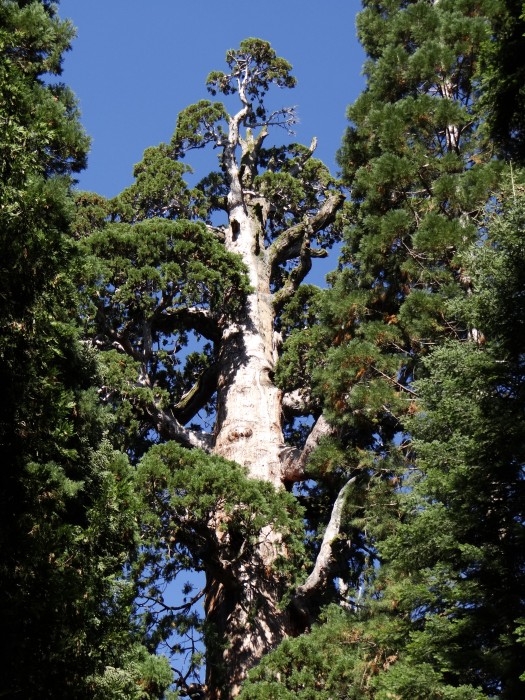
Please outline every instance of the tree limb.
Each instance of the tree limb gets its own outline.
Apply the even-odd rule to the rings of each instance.
[[[216,390],[219,373],[219,365],[215,362],[201,374],[191,389],[187,392],[173,408],[173,413],[176,418],[181,424],[185,424],[192,419],[211,398]]]
[[[355,482],[356,478],[355,476],[348,480],[340,490],[333,506],[329,522],[325,531],[320,550],[313,569],[305,583],[299,586],[293,599],[293,604],[303,611],[307,610],[306,600],[314,595],[326,582],[330,574],[332,562],[332,556],[333,544],[340,532],[343,511],[347,494],[351,485]]]
[[[301,389],[296,389],[293,391],[283,394],[282,399],[282,410],[286,418],[291,418],[308,415],[312,413],[309,406],[311,400],[309,396],[305,394],[307,390]]]
[[[298,256],[299,260],[298,264],[290,271],[285,281],[280,290],[273,295],[272,301],[276,314],[282,309],[284,305],[294,294],[311,269],[312,265],[311,259],[314,257],[319,258],[325,258],[328,254],[324,249],[312,249],[309,245],[309,238],[305,238],[302,243],[301,249]]]
[[[155,424],[155,429],[164,440],[172,440],[187,448],[198,448],[210,453],[213,445],[213,436],[202,431],[197,431],[187,428],[177,421],[172,412],[164,409],[154,403],[145,409]]]
[[[282,453],[281,474],[281,478],[283,482],[294,483],[305,479],[305,472],[308,459],[323,437],[334,434],[335,430],[326,420],[322,414],[314,424],[307,438],[302,450],[295,448],[285,448]]]
[[[213,436],[202,431],[194,430],[187,428],[178,421],[171,409],[164,408],[161,404],[161,400],[157,399],[153,396],[150,402],[143,399],[137,402],[145,413],[149,416],[153,428],[163,440],[172,440],[187,448],[198,448],[207,452],[211,451],[213,444]],[[137,385],[152,391],[153,388],[147,372],[142,372],[138,378]]]
[[[168,308],[159,309],[154,318],[154,329],[170,335],[176,327],[186,330],[193,330],[205,338],[214,342],[219,342],[221,334],[218,322],[214,315],[207,309],[196,307],[166,307]]]
[[[306,238],[310,238],[333,222],[337,212],[344,200],[344,195],[340,192],[332,192],[325,200],[316,214],[311,217],[307,217],[301,222],[293,226],[281,233],[268,249],[268,260],[270,265],[274,267],[278,264],[297,257],[298,252],[301,248],[302,241]]]

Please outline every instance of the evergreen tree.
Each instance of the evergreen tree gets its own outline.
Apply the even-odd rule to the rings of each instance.
[[[345,512],[354,527],[362,528],[366,538],[353,540],[374,565],[363,572],[360,592],[349,590],[348,611],[331,612],[325,626],[283,645],[254,671],[244,691],[245,698],[313,697],[317,691],[329,697],[477,698],[498,696],[519,697],[520,650],[516,640],[522,593],[522,464],[519,445],[509,436],[520,429],[519,404],[505,395],[505,410],[494,397],[508,390],[509,379],[502,376],[506,361],[480,342],[496,333],[481,310],[474,320],[473,290],[494,301],[494,280],[489,274],[475,281],[475,267],[470,258],[486,235],[486,211],[501,163],[491,162],[494,150],[480,119],[480,59],[500,18],[501,4],[490,2],[366,2],[358,20],[359,35],[369,57],[365,67],[368,87],[348,112],[351,122],[339,158],[353,200],[340,268],[323,300],[320,327],[294,331],[287,344],[297,352],[286,376],[310,373],[332,423],[339,426],[339,443],[326,443],[312,458],[321,471],[349,471],[363,487],[352,492]],[[509,305],[493,314],[507,334],[517,321],[520,305],[507,325]],[[325,654],[319,652],[319,640],[331,639]],[[502,243],[496,235],[492,256]],[[499,297],[501,304],[512,287],[514,282]],[[498,620],[496,599],[503,608]]]
[[[98,372],[94,353],[78,338],[76,281],[82,267],[68,228],[74,211],[70,190],[73,174],[84,166],[88,140],[80,125],[75,100],[66,86],[49,81],[60,73],[61,60],[74,34],[70,23],[59,20],[55,3],[2,0],[0,4],[0,240],[2,273],[0,277],[0,385],[3,393],[0,411],[0,441],[3,459],[0,474],[0,614],[3,644],[0,695],[9,698],[92,698],[108,667],[117,667],[132,680],[135,694],[103,695],[107,697],[138,697],[139,684],[156,673],[139,671],[138,650],[134,673],[122,667],[129,655],[131,589],[119,583],[122,567],[137,537],[127,459],[102,442],[106,420],[97,400]],[[161,660],[154,663],[158,678],[166,662]],[[158,697],[167,685],[165,667],[164,680],[158,687]]]
[[[408,425],[413,437],[414,465],[400,498],[404,522],[379,545],[383,563],[375,586],[376,596],[368,629],[384,656],[396,662],[385,664],[373,684],[379,697],[389,693],[403,697],[428,697],[429,679],[433,679],[434,697],[521,697],[524,688],[525,650],[519,636],[524,614],[524,547],[523,400],[524,238],[525,212],[523,196],[493,217],[484,248],[473,247],[465,258],[473,284],[473,293],[454,309],[467,326],[476,330],[476,340],[451,341],[434,350],[424,362],[428,375],[416,383],[421,408]]]
[[[211,72],[206,83],[212,96],[223,94],[226,103],[204,99],[180,113],[172,142],[148,149],[135,169],[135,182],[111,203],[86,193],[79,197],[78,235],[92,262],[86,289],[91,289],[91,303],[85,307],[86,332],[105,365],[103,393],[116,412],[115,440],[138,465],[137,472],[144,503],[141,599],[149,606],[145,616],[151,646],[168,639],[173,628],[180,634],[175,650],[186,653],[180,636],[205,633],[208,695],[211,699],[235,696],[248,668],[285,636],[303,629],[317,609],[316,592],[324,590],[333,558],[330,537],[322,548],[312,548],[311,574],[305,582],[304,529],[296,498],[285,490],[306,478],[305,462],[318,440],[330,431],[317,400],[306,390],[286,397],[275,383],[274,373],[284,337],[301,318],[312,293],[300,286],[316,257],[322,257],[339,234],[340,186],[315,156],[315,138],[309,148],[289,140],[284,146],[266,144],[274,126],[289,132],[296,118],[292,108],[269,109],[266,94],[272,87],[291,88],[295,84],[290,65],[263,40],[248,39],[226,54],[227,72]],[[189,169],[182,160],[190,151],[210,146],[217,149],[220,169],[207,175],[192,189],[184,182]],[[187,600],[174,608],[167,603],[162,588],[167,581],[186,581],[188,568],[205,572],[206,582],[202,596],[181,585]],[[341,505],[337,489],[321,514],[334,538],[339,528]],[[198,650],[189,639],[190,669],[180,670],[179,687],[189,694]],[[205,621],[191,611],[204,595]],[[309,429],[295,425],[297,415],[311,419]]]
[[[468,291],[468,281],[463,274],[459,253],[477,238],[488,197],[495,186],[499,164],[492,162],[492,146],[477,125],[476,71],[481,47],[490,36],[490,19],[495,2],[426,2],[366,3],[358,18],[359,37],[370,59],[366,62],[367,88],[347,112],[351,122],[338,157],[352,196],[352,222],[346,233],[340,272],[332,277],[332,289],[325,298],[325,322],[333,329],[331,357],[316,375],[333,417],[352,424],[358,418],[369,427],[369,434],[379,428],[383,445],[400,426],[398,418],[410,409],[412,398],[410,387],[419,357],[447,337],[461,337],[463,328],[452,323],[445,312],[445,302]],[[348,367],[347,373],[333,371],[338,365]]]
[[[500,10],[493,20],[495,40],[487,42],[484,47],[482,67],[480,75],[484,105],[490,133],[504,157],[523,163],[525,156],[525,137],[523,123],[523,113],[525,109],[525,62],[523,58],[525,51],[525,7],[522,0],[501,0]]]
[[[278,370],[286,391],[298,390],[302,376],[311,377],[315,396],[324,404],[326,417],[338,430],[339,441],[328,442],[315,454],[313,468],[336,489],[351,475],[355,480],[351,535],[355,545],[354,566],[360,557],[373,562],[373,542],[363,543],[364,533],[387,531],[396,517],[395,508],[388,508],[391,490],[404,466],[410,441],[403,439],[404,419],[417,407],[412,382],[417,375],[420,358],[448,337],[463,337],[466,331],[445,312],[448,300],[468,294],[469,282],[462,268],[460,253],[478,236],[488,198],[496,186],[500,164],[493,160],[493,148],[484,130],[478,129],[478,69],[480,52],[491,36],[490,20],[499,7],[495,2],[365,2],[357,20],[359,36],[368,56],[365,66],[368,86],[347,112],[351,122],[338,157],[351,198],[339,270],[330,276],[331,290],[312,303],[318,310],[316,327],[294,326],[285,346],[285,357]],[[312,495],[317,503],[324,498],[317,482]]]

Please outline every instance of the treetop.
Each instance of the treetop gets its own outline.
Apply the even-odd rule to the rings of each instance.
[[[247,94],[254,98],[262,97],[268,90],[271,83],[280,87],[293,88],[297,81],[290,73],[292,67],[285,59],[278,57],[269,42],[255,38],[248,38],[241,42],[239,49],[230,49],[226,54],[226,62],[230,69],[230,73],[226,74],[220,71],[212,71],[208,76],[206,83],[209,92],[214,96],[218,92],[227,95],[239,92],[245,87]]]

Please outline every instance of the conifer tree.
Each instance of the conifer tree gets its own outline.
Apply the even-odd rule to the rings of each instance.
[[[524,690],[525,651],[522,638],[524,575],[523,377],[524,205],[522,194],[492,215],[484,248],[473,246],[463,258],[472,281],[473,292],[450,310],[476,333],[469,340],[451,340],[434,350],[423,362],[428,374],[415,383],[420,409],[407,424],[413,439],[414,465],[398,499],[403,521],[379,546],[382,564],[370,602],[370,617],[362,629],[382,660],[371,684],[378,698],[390,694],[406,697],[517,698]]]
[[[445,313],[446,301],[469,292],[469,278],[463,274],[459,253],[477,237],[490,192],[496,187],[499,165],[493,158],[493,148],[485,131],[478,129],[477,74],[481,49],[491,36],[490,19],[498,8],[493,2],[365,2],[357,20],[359,37],[368,56],[365,66],[368,87],[348,110],[350,123],[338,157],[345,183],[352,193],[339,270],[330,276],[331,288],[318,304],[318,328],[294,328],[287,342],[285,360],[278,369],[288,392],[299,387],[299,377],[311,376],[315,394],[324,405],[326,418],[339,429],[339,442],[327,443],[315,458],[317,471],[332,474],[335,485],[344,483],[350,474],[356,477],[353,542],[372,525],[389,529],[389,492],[398,469],[402,470],[409,441],[403,439],[403,418],[415,410],[415,393],[410,384],[417,375],[419,359],[447,337],[461,337],[465,330]],[[366,492],[371,499],[366,507],[361,499]],[[361,554],[370,560],[371,554],[365,549]],[[316,484],[316,500],[321,497]]]
[[[446,311],[451,300],[470,293],[470,280],[463,267],[461,253],[476,240],[484,223],[486,203],[496,187],[500,164],[493,159],[493,148],[485,130],[479,128],[478,71],[481,50],[492,34],[491,19],[499,8],[492,2],[441,2],[365,3],[357,21],[359,37],[369,57],[365,65],[368,86],[347,113],[351,122],[338,157],[351,195],[351,223],[346,230],[340,270],[331,277],[332,286],[323,299],[323,342],[327,348],[325,362],[312,368],[317,394],[323,398],[327,418],[346,435],[339,449],[339,464],[358,467],[357,479],[368,492],[368,505],[356,501],[354,511],[355,524],[378,537],[394,526],[397,508],[389,506],[391,489],[397,485],[410,458],[410,441],[406,435],[405,419],[417,409],[417,395],[411,384],[418,375],[421,359],[436,345],[448,338],[466,338],[470,332]],[[337,463],[333,446],[326,456],[326,465]]]
[[[137,654],[129,652],[135,639],[130,628],[129,609],[132,591],[119,585],[123,564],[134,545],[136,529],[127,460],[101,441],[107,422],[97,400],[98,369],[93,352],[82,343],[74,321],[77,311],[76,283],[82,266],[68,228],[74,211],[70,190],[73,175],[84,166],[88,140],[81,126],[73,94],[62,84],[50,82],[60,73],[61,60],[74,34],[70,24],[59,19],[54,2],[0,1],[0,240],[2,273],[0,277],[0,437],[1,451],[0,488],[0,618],[2,622],[2,668],[0,676],[0,696],[12,698],[94,698],[97,688],[107,682],[106,668],[118,669],[130,692],[104,693],[104,698],[138,697],[140,685],[151,679],[151,697],[159,697],[171,680],[164,660],[153,660],[150,674],[147,669],[147,655],[137,642]]]
[[[137,478],[143,498],[143,547],[140,561],[142,601],[147,607],[144,617],[152,647],[164,641],[191,657],[189,668],[177,672],[181,692],[196,693],[197,662],[202,655],[192,635],[202,631],[205,637],[207,698],[235,697],[247,670],[284,637],[302,630],[316,616],[319,595],[337,596],[337,589],[326,588],[334,558],[331,541],[339,531],[343,494],[333,493],[321,517],[331,536],[306,559],[304,551],[305,528],[297,499],[289,491],[306,477],[306,460],[321,437],[331,431],[305,381],[300,391],[285,395],[274,381],[283,341],[293,326],[301,323],[315,291],[301,285],[315,258],[322,257],[339,234],[343,197],[339,185],[315,156],[316,140],[307,148],[287,138],[285,145],[272,145],[270,135],[277,127],[290,134],[296,118],[293,108],[269,109],[267,95],[270,89],[294,87],[291,66],[264,41],[251,38],[226,54],[227,71],[210,73],[206,84],[212,97],[221,94],[226,101],[203,100],[180,112],[172,141],[147,150],[135,170],[135,182],[110,203],[88,193],[79,195],[77,233],[93,263],[85,289],[92,295],[83,313],[87,334],[106,366],[102,393],[117,415],[114,438],[137,465]],[[194,150],[208,146],[218,153],[219,168],[189,188],[184,158]],[[171,607],[163,593],[166,582],[186,582],[188,569],[203,572],[207,580],[201,594],[184,585],[182,604]],[[205,619],[192,611],[203,598]],[[310,421],[301,427],[294,422],[299,415]],[[173,628],[179,639],[169,639]]]
[[[359,37],[369,57],[365,65],[368,86],[348,112],[351,123],[338,156],[347,185],[351,188],[352,223],[346,233],[341,272],[333,277],[333,290],[327,295],[326,316],[334,331],[334,362],[328,362],[326,375],[318,374],[333,414],[352,422],[351,415],[399,430],[399,422],[393,417],[406,413],[412,402],[410,388],[418,358],[447,336],[459,337],[464,331],[448,319],[443,307],[447,300],[468,291],[468,279],[464,276],[458,253],[476,239],[489,194],[495,187],[499,164],[492,162],[493,149],[484,132],[478,129],[476,74],[481,47],[490,35],[490,18],[495,10],[494,2],[415,2],[403,3],[366,3],[358,18]],[[332,370],[339,364],[351,368],[344,377]]]
[[[345,514],[367,534],[358,547],[375,563],[361,579],[362,597],[349,590],[348,610],[331,610],[325,624],[308,636],[286,642],[254,671],[243,693],[245,698],[308,697],[315,691],[330,698],[444,698],[519,697],[520,648],[517,642],[522,585],[522,463],[518,441],[502,437],[521,429],[519,401],[507,389],[519,385],[519,368],[511,369],[512,379],[502,377],[511,365],[486,339],[515,328],[518,316],[503,308],[504,297],[519,287],[515,274],[490,276],[487,261],[481,265],[480,240],[486,239],[487,209],[501,163],[491,162],[494,150],[482,121],[480,60],[501,18],[498,2],[366,2],[357,22],[361,40],[369,57],[365,67],[368,87],[349,111],[350,125],[339,158],[352,198],[352,211],[339,271],[332,276],[332,289],[327,292],[314,344],[312,331],[296,330],[287,343],[303,350],[295,356],[303,372],[311,372],[329,419],[339,427],[340,444],[326,444],[313,458],[322,470],[345,466],[367,490],[353,492]],[[495,234],[490,256],[494,264],[511,253],[507,243]],[[490,323],[477,298],[493,302],[498,331]],[[497,312],[493,288],[509,283]],[[319,653],[320,640],[328,639],[328,654]],[[498,570],[506,581],[490,585]],[[287,369],[289,378],[297,374],[297,364]],[[324,362],[315,361],[324,343]],[[496,597],[503,608],[498,621]],[[516,244],[510,258],[518,259]],[[509,503],[498,494],[508,492]]]

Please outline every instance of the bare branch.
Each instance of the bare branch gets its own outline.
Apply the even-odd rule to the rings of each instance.
[[[339,492],[332,509],[331,516],[324,535],[319,553],[312,571],[305,583],[299,586],[293,600],[293,604],[303,611],[308,607],[305,604],[307,599],[316,593],[326,582],[330,574],[332,562],[332,556],[333,544],[340,532],[343,511],[347,494],[351,485],[355,482],[356,478],[355,476],[348,480]]]
[[[307,217],[301,222],[281,233],[268,249],[268,259],[271,266],[273,267],[278,264],[297,257],[298,253],[305,238],[309,238],[328,226],[333,223],[337,212],[344,200],[344,195],[340,192],[332,192],[325,200],[316,214],[311,217]]]
[[[275,111],[268,115],[265,119],[260,122],[250,122],[250,126],[254,128],[264,128],[270,126],[277,126],[286,129],[289,135],[294,135],[295,133],[291,127],[295,126],[299,121],[296,114],[296,106],[290,106]]]
[[[293,483],[305,479],[305,471],[308,459],[323,437],[334,434],[335,430],[326,420],[322,414],[314,424],[302,450],[295,448],[285,448],[282,453],[281,478],[283,482]]]

